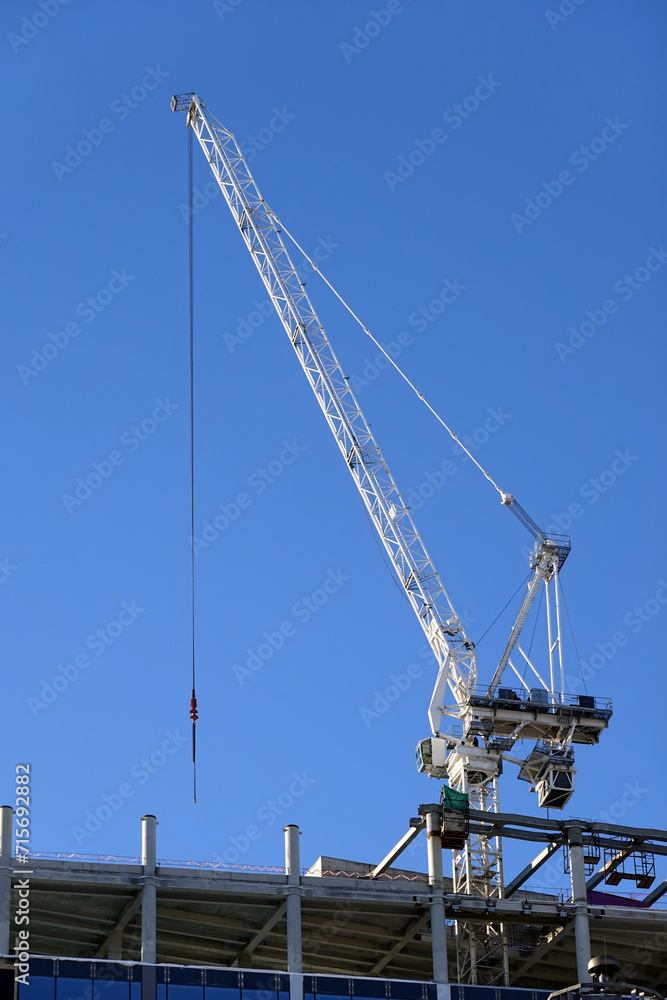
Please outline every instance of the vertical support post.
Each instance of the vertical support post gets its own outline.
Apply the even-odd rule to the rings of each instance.
[[[547,626],[549,653],[550,681],[551,704],[555,705],[554,662],[553,657],[554,648],[552,634],[552,617],[550,595],[550,582],[545,575],[543,583],[545,588]]]
[[[565,680],[562,641],[559,590],[559,579],[557,562],[555,562],[554,567],[555,606],[556,610],[556,624],[560,671],[561,685],[561,703],[565,692]]]
[[[142,818],[142,859],[143,871],[141,909],[142,922],[141,959],[142,963],[156,964],[156,883],[155,879],[157,855],[156,844],[156,831],[157,821],[154,815],[148,814]]]
[[[434,982],[438,985],[438,1000],[446,1000],[449,996],[449,985],[445,912],[443,892],[443,871],[442,844],[440,824],[441,820],[440,809],[436,806],[425,807],[427,839],[428,871],[429,883],[431,887],[430,922],[431,922],[433,975]],[[441,990],[440,985],[447,988]]]
[[[301,884],[299,839],[300,833],[298,826],[291,824],[282,829],[285,834],[285,866],[287,882],[286,893],[287,949],[287,969],[290,974],[290,1000],[303,1000],[302,951],[301,903],[300,888]]]
[[[9,955],[11,913],[12,844],[13,810],[11,806],[3,805],[0,809],[0,954]]]
[[[109,932],[107,940],[107,959],[110,961],[122,961],[122,931],[117,930],[113,930]]]
[[[589,983],[588,963],[591,958],[591,952],[587,902],[586,879],[581,826],[573,825],[567,829],[569,848],[572,891],[572,898],[574,905],[574,919],[575,945],[578,981],[582,983]]]
[[[505,898],[505,891],[502,838],[499,836],[495,838],[496,852],[498,898]],[[504,924],[500,924],[500,931],[503,965],[503,986],[510,987],[509,961],[508,946],[506,928]],[[493,795],[494,811],[498,812],[499,797],[498,776],[496,775],[493,780]]]

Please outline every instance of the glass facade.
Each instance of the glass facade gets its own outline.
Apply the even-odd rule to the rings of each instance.
[[[289,975],[284,973],[260,972],[189,966],[144,966],[140,964],[99,961],[78,961],[62,959],[31,959],[28,984],[19,983],[18,1000],[289,1000]],[[303,975],[304,1000],[437,1000],[437,986],[429,982],[336,976]],[[548,990],[451,985],[452,1000],[547,1000]]]

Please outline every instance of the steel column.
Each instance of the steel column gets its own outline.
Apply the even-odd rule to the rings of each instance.
[[[440,824],[440,809],[435,805],[425,813],[427,836],[428,870],[429,884],[432,888],[430,906],[432,941],[433,978],[435,983],[449,984],[445,912],[443,892],[443,870],[442,847]]]
[[[588,916],[586,877],[583,850],[582,830],[580,826],[574,825],[568,828],[568,836],[572,893],[574,908],[575,947],[577,964],[577,972],[579,983],[589,983],[588,963],[591,958],[591,949]]]
[[[0,806],[0,954],[8,955],[10,942],[12,857],[12,841],[13,811],[12,806]]]
[[[299,838],[300,832],[298,826],[290,824],[284,828],[285,838],[285,868],[287,880],[286,897],[287,941],[287,969],[290,974],[290,1000],[303,1000],[302,959],[302,936],[300,886],[301,882]]]
[[[154,815],[148,814],[142,818],[142,858],[143,872],[141,905],[142,923],[141,962],[155,964],[156,960],[156,883],[155,879],[156,867],[156,831],[157,821]]]

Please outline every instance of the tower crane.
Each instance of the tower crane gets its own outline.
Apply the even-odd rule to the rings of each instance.
[[[564,691],[565,683],[558,575],[570,551],[570,538],[544,533],[510,494],[501,492],[502,503],[508,506],[534,537],[530,576],[522,603],[501,658],[488,685],[479,684],[475,649],[425,547],[413,519],[319,319],[281,234],[286,230],[261,195],[234,135],[213,116],[199,96],[189,93],[172,97],[171,110],[187,112],[187,123],[198,140],[357,487],[368,514],[435,657],[438,672],[428,713],[432,734],[417,745],[417,768],[431,777],[447,779],[450,788],[467,796],[472,809],[495,812],[499,810],[498,780],[505,760],[518,764],[520,777],[537,793],[539,805],[563,808],[574,791],[574,743],[595,744],[611,716],[611,702],[587,695],[569,696]],[[490,898],[503,896],[501,843],[471,833],[453,853],[453,891]],[[507,982],[507,948],[502,927],[490,923],[484,927],[459,925],[457,932],[460,982]],[[546,596],[548,646],[547,667],[537,666],[519,642],[524,623],[541,586]],[[511,756],[518,739],[537,740],[526,760]],[[503,680],[509,669],[516,678],[512,687]]]

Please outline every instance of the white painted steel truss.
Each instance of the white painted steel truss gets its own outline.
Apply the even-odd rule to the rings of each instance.
[[[464,700],[467,689],[477,680],[474,649],[418,533],[417,528],[340,365],[281,236],[280,223],[261,196],[233,134],[214,118],[199,98],[187,94],[188,122],[198,139],[304,371],[359,490],[367,510],[394,567],[457,702]]]

